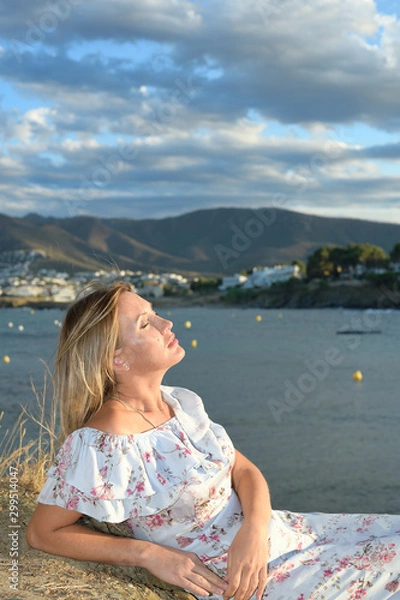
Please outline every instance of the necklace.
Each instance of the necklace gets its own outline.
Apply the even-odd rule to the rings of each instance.
[[[110,399],[114,399],[118,401],[124,405],[128,410],[131,410],[137,413],[154,428],[158,427],[150,420],[150,419],[145,416],[144,411],[143,411],[132,406],[121,399],[120,397],[116,396],[111,396]]]

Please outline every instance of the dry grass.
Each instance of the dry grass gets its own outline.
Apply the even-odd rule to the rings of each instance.
[[[49,371],[46,365],[42,390],[38,391],[33,383],[31,383],[36,405],[33,410],[21,405],[21,411],[13,427],[5,431],[0,442],[0,479],[6,477],[11,467],[17,468],[20,485],[34,492],[40,492],[46,478],[45,474],[53,461],[57,444],[57,410],[55,404],[48,400],[48,389]],[[26,425],[29,421],[38,427],[38,436],[33,439],[27,439]],[[1,421],[5,412],[0,414],[0,432],[2,428]]]
[[[10,494],[9,480],[10,474],[15,468],[18,475],[18,591],[14,595],[10,589],[7,573],[0,574],[0,598],[7,598],[11,600],[34,600],[49,596],[63,600],[87,599],[100,600],[108,600],[115,597],[121,600],[190,600],[195,597],[179,589],[162,582],[143,569],[135,567],[122,567],[114,565],[104,565],[58,558],[28,548],[25,537],[26,526],[36,505],[36,495],[41,489],[46,479],[45,474],[53,461],[58,444],[57,427],[57,410],[53,403],[48,400],[48,388],[49,372],[46,368],[42,390],[38,391],[32,383],[32,388],[37,403],[33,410],[21,406],[21,412],[13,427],[3,433],[1,420],[4,414],[0,414],[0,493],[0,531],[7,531],[9,526]],[[8,557],[10,550],[9,537],[3,534],[0,538],[0,556]],[[26,427],[29,422],[38,427],[38,435],[33,439],[28,439]]]

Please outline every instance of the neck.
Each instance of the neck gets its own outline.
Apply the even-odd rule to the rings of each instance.
[[[164,404],[160,390],[161,380],[150,382],[134,381],[133,378],[129,381],[122,381],[118,382],[112,395],[117,396],[137,409],[146,412],[161,410]]]

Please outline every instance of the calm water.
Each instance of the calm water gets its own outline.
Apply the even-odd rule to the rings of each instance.
[[[225,425],[237,448],[257,464],[269,482],[274,507],[302,511],[400,512],[400,437],[398,431],[400,423],[399,389],[400,385],[400,312],[325,310],[260,310],[259,309],[193,308],[163,310],[162,314],[173,320],[176,334],[187,351],[185,360],[166,375],[165,383],[191,388],[201,395],[211,418]],[[30,379],[41,389],[44,369],[41,359],[51,365],[59,330],[54,322],[62,319],[62,313],[55,309],[31,313],[29,309],[1,309],[0,314],[1,357],[8,354],[12,362],[0,364],[0,409],[5,411],[2,428],[13,421],[20,412],[20,404],[35,404]],[[373,335],[336,335],[341,328],[372,330],[379,329],[382,333]],[[364,376],[361,383],[355,382],[351,374],[360,369]],[[198,348],[191,348],[191,339],[197,339]],[[185,329],[184,322],[191,320],[192,329]],[[258,314],[262,314],[262,322],[255,320]]]

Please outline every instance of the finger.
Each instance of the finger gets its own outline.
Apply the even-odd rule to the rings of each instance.
[[[229,583],[229,585],[225,592],[224,599],[226,600],[233,597],[238,600],[239,600],[238,592],[241,593],[246,585],[246,583],[249,578],[251,574],[250,568],[237,562],[235,565],[233,560],[229,561],[229,556],[228,561],[227,575],[226,579]]]
[[[240,584],[240,577],[237,575],[233,577],[227,577],[228,582],[229,582],[228,586],[225,591],[223,596],[224,600],[227,600],[234,597],[235,596]]]
[[[224,597],[225,600],[234,597],[235,600],[249,600],[254,593],[258,589],[260,580],[258,573],[253,573],[250,569],[247,573],[246,570],[242,570],[240,574],[239,573],[233,578],[225,592]]]
[[[243,577],[243,567],[239,564],[234,565],[230,564],[228,559],[228,566],[227,571],[226,580],[229,584],[225,591],[224,600],[228,600],[230,598],[236,598],[237,593],[241,585]]]
[[[235,600],[249,600],[255,591],[257,587],[257,580],[252,578],[251,580],[247,579],[241,581],[239,586],[234,595]]]
[[[266,567],[265,568],[261,570],[260,574],[258,587],[256,593],[256,600],[262,600],[263,593],[267,584],[268,576],[268,571]]]
[[[251,582],[249,586],[249,592],[251,591],[249,597],[255,594],[257,600],[262,600],[263,593],[267,583],[267,569],[265,565],[251,578]]]
[[[220,594],[224,593],[229,584],[216,573],[207,566],[199,559],[198,564],[194,567],[193,572],[197,574],[202,577],[212,585],[218,589]]]
[[[200,585],[194,583],[189,580],[185,581],[178,585],[183,588],[187,591],[193,594],[200,596],[208,596],[212,594],[217,594],[215,595],[223,596],[224,591],[214,586],[208,585],[204,587]]]
[[[201,595],[207,595],[210,593],[221,595],[223,595],[225,591],[227,584],[217,576],[211,579],[207,573],[207,577],[193,571],[187,578],[188,584],[185,588],[192,592]],[[211,571],[209,572],[214,575]]]
[[[193,572],[203,577],[207,580],[216,585],[222,586],[224,589],[228,586],[227,582],[212,570],[201,562],[193,568]]]
[[[250,600],[250,599],[256,591],[258,586],[258,579],[257,575],[253,575],[247,582],[243,582],[243,585],[239,589],[236,596],[238,600]]]

